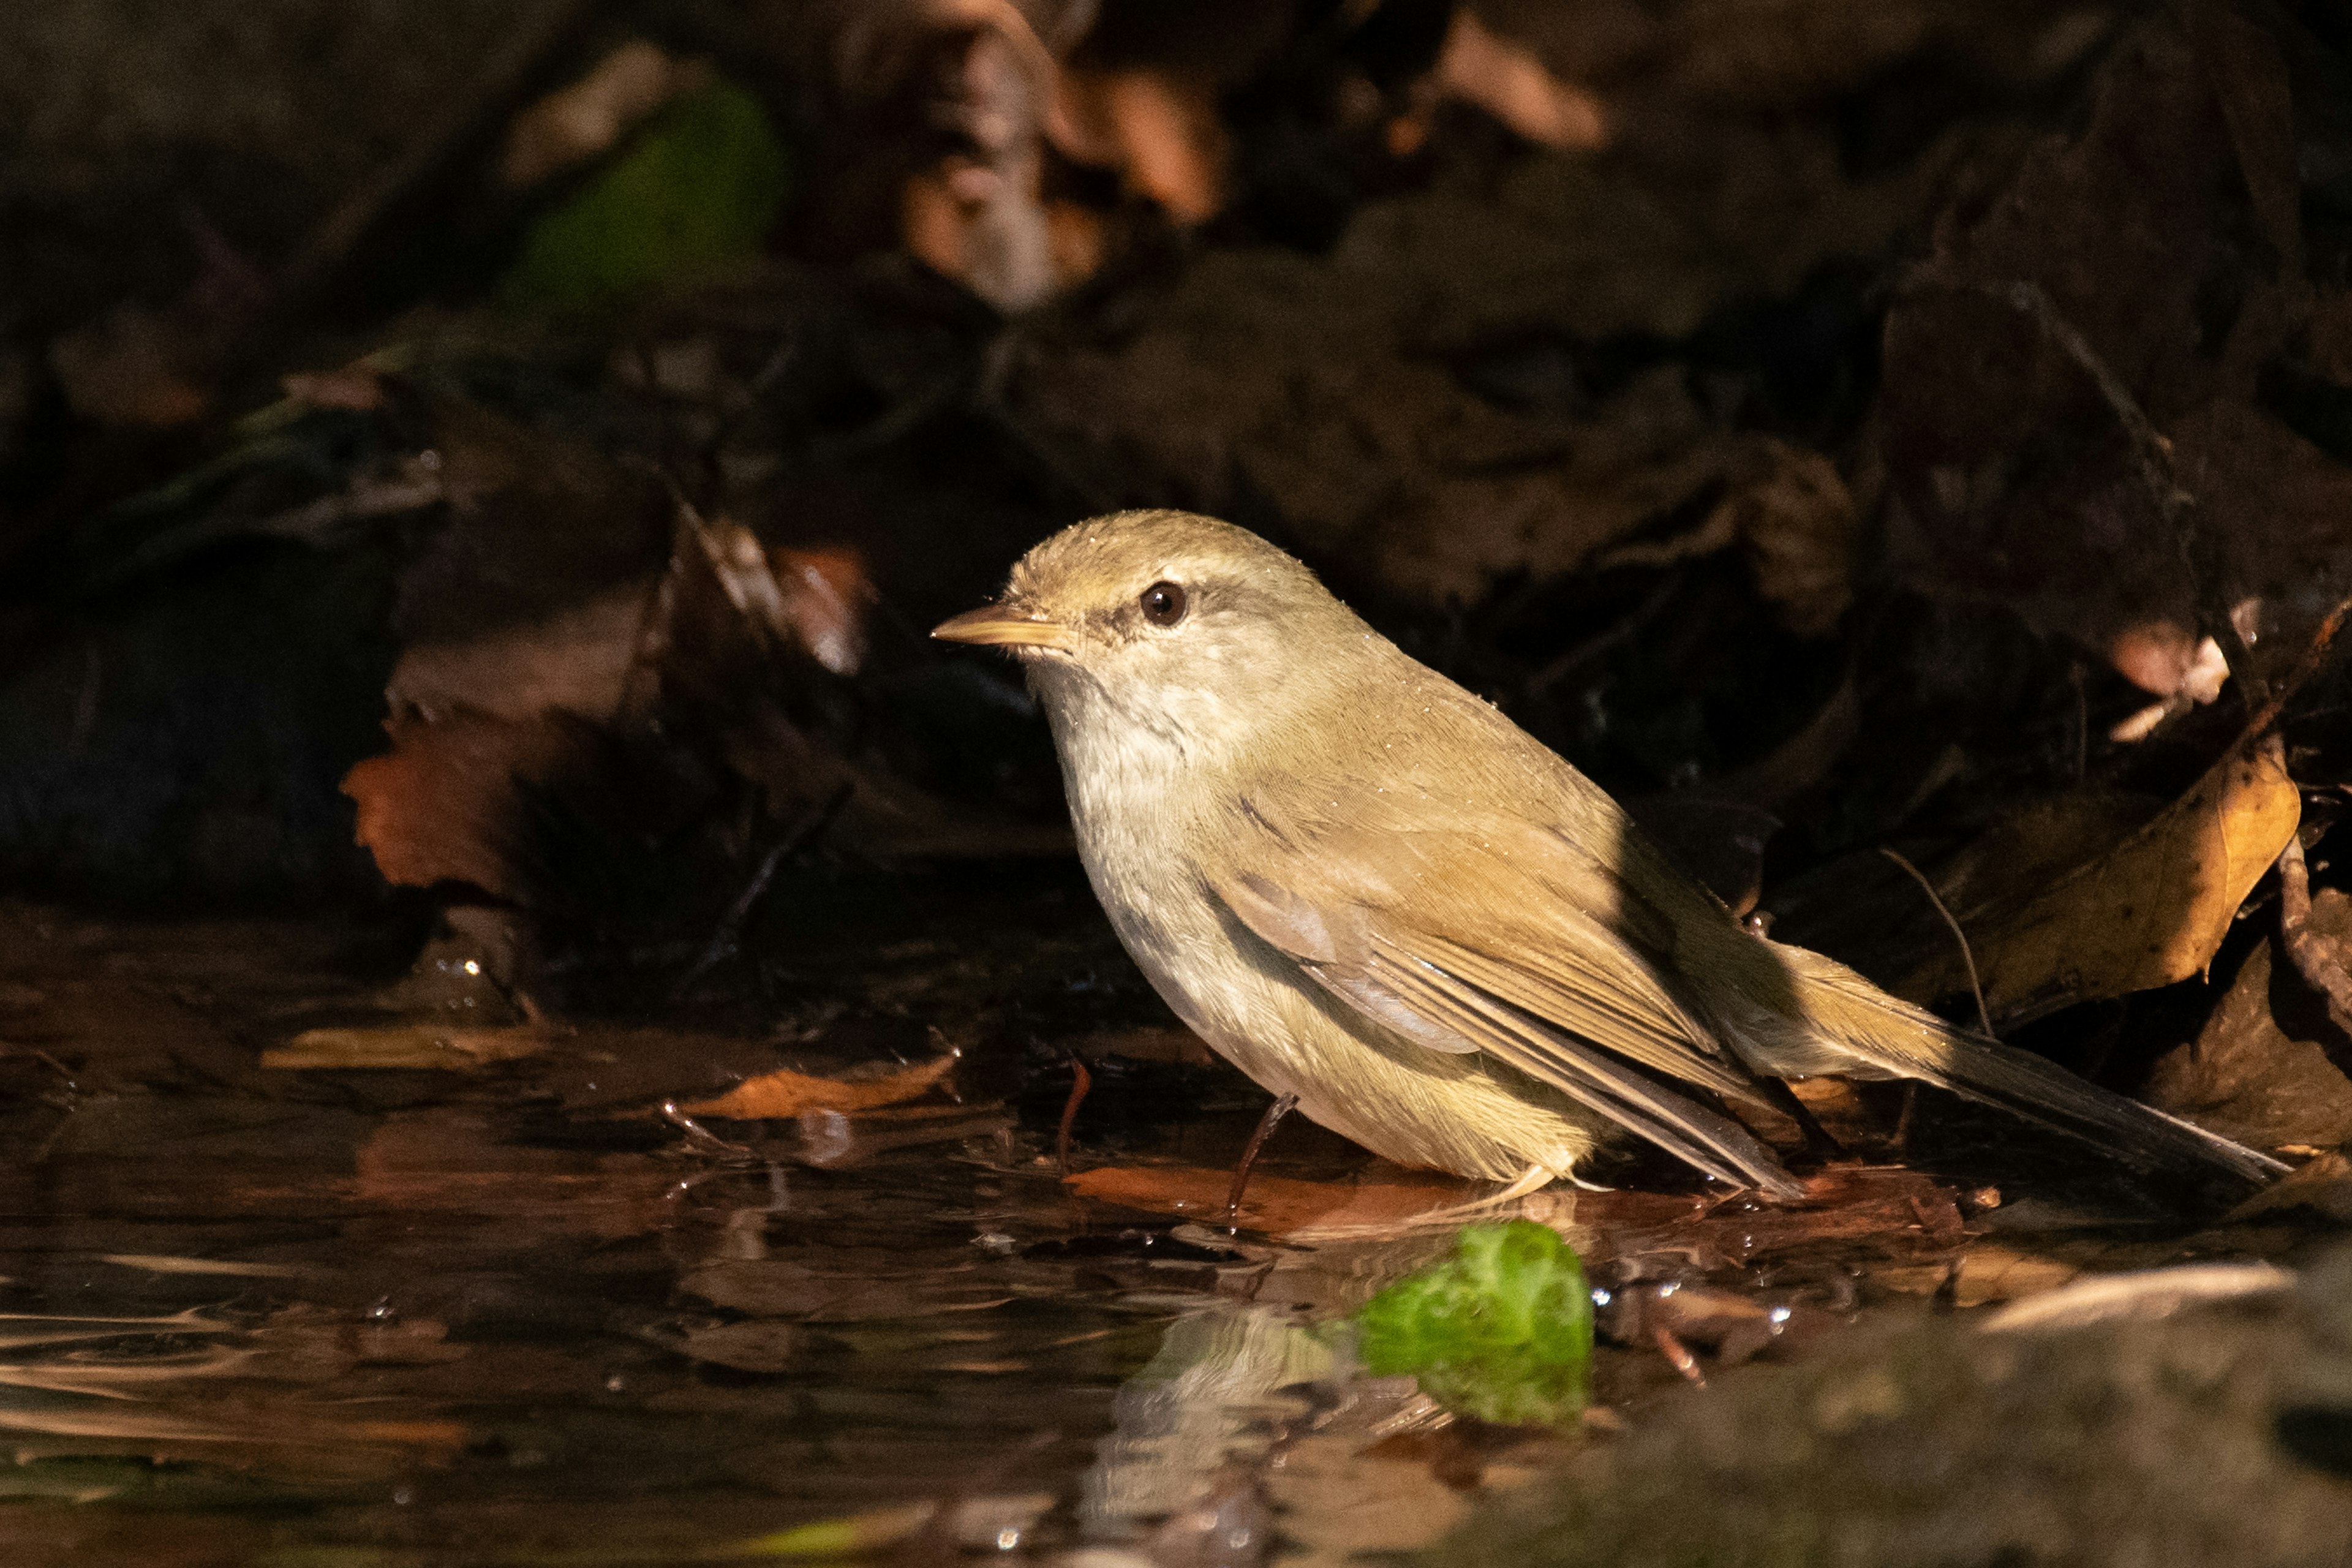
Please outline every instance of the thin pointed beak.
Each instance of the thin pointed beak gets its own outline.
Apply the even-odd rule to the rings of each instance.
[[[953,616],[932,629],[930,637],[952,642],[1017,648],[1043,648],[1066,653],[1073,650],[1076,643],[1068,628],[1058,623],[1024,613],[1013,605],[997,603]]]

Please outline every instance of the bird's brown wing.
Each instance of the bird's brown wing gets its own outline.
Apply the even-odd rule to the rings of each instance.
[[[1727,1097],[1757,1101],[1755,1082],[1675,1001],[1658,976],[1675,939],[1665,917],[1640,904],[1603,866],[1542,826],[1486,820],[1470,831],[1423,799],[1405,810],[1382,792],[1362,791],[1352,799],[1335,798],[1310,821],[1250,802],[1226,866],[1203,868],[1209,885],[1246,930],[1281,952],[1345,1005],[1424,1047],[1451,1053],[1485,1052],[1561,1090],[1711,1175],[1785,1194],[1797,1189],[1772,1154],[1735,1122],[1676,1090],[1676,1080]]]

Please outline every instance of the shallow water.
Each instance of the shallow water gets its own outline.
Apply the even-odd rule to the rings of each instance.
[[[1295,1122],[1277,1136],[1239,1236],[1214,1223],[1224,1173],[1265,1100],[1172,1033],[1066,877],[1022,873],[975,910],[969,883],[855,909],[854,889],[767,969],[623,1023],[487,1032],[510,1058],[443,1068],[287,1066],[475,1029],[504,1006],[452,941],[428,952],[425,981],[402,980],[403,931],[325,921],[108,921],[23,905],[0,910],[1,1421],[15,1464],[0,1470],[0,1562],[192,1564],[652,1563],[785,1555],[861,1542],[919,1556],[1116,1548],[1134,1562],[1241,1563],[1419,1544],[1570,1441],[1450,1426],[1409,1384],[1349,1375],[1343,1346],[1312,1331],[1444,1247],[1451,1232],[1406,1223],[1475,1191],[1393,1171]],[[1997,1211],[1905,1171],[1855,1165],[1797,1211],[1702,1194],[1542,1194],[1535,1210],[1563,1227],[1614,1296],[1597,1383],[1620,1419],[1664,1390],[1759,1349],[1778,1358],[1885,1303],[2013,1296],[2095,1267],[2297,1245],[2289,1232],[2208,1236],[2010,1205],[2011,1228],[1987,1237]],[[777,1067],[873,1083],[946,1049],[961,1053],[939,1087],[887,1104],[761,1121],[664,1114]],[[1068,1185],[1054,1152],[1074,1050],[1093,1064]]]

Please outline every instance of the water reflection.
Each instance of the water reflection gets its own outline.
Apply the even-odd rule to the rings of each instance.
[[[1079,1516],[1090,1532],[1116,1536],[1198,1504],[1231,1466],[1258,1459],[1292,1426],[1311,1416],[1317,1402],[1314,1385],[1332,1379],[1336,1358],[1331,1344],[1308,1331],[1297,1314],[1281,1309],[1235,1304],[1214,1307],[1181,1319],[1169,1327],[1154,1357],[1120,1389],[1112,1406],[1117,1429],[1101,1444],[1082,1485]]]

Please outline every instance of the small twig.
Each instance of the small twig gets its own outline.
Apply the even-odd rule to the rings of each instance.
[[[1907,873],[1920,887],[1954,937],[1963,959],[1983,1033],[1989,1037],[1999,1038],[1990,1021],[1984,991],[1970,944],[1962,929],[1932,884],[1914,864],[1892,847],[1881,846],[1880,852]]]
[[[2277,860],[2281,892],[2280,931],[2282,942],[2303,978],[2326,999],[2330,1016],[2339,1028],[2352,1035],[2352,977],[2333,943],[2309,926],[2311,901],[2305,855],[2298,835],[2291,834]]]
[[[6,1042],[0,1042],[0,1056],[19,1055],[45,1065],[58,1075],[67,1091],[70,1093],[79,1092],[79,1086],[72,1071],[47,1051]]]
[[[827,827],[852,794],[855,785],[845,781],[825,800],[807,813],[794,827],[772,847],[715,931],[705,949],[677,984],[674,994],[681,994],[703,975],[738,950],[741,931],[784,860],[808,847]]]
[[[2296,666],[2274,689],[2249,722],[2243,740],[2250,751],[2278,722],[2289,700],[2323,670],[2332,656],[2335,641],[2352,609],[2352,596],[2339,601],[2319,623]]]
[[[1649,595],[1609,627],[1560,654],[1532,674],[1524,685],[1528,695],[1541,696],[1576,669],[1631,639],[1669,604],[1685,581],[1683,572],[1670,572]]]
[[[1676,1372],[1695,1385],[1706,1387],[1706,1378],[1696,1356],[1673,1331],[1663,1324],[1655,1324],[1651,1329],[1653,1340],[1661,1352]]]
[[[1060,1175],[1066,1179],[1070,1173],[1074,1124],[1080,1107],[1091,1089],[1091,1073],[1074,1051],[1071,1057],[1073,1075],[1072,1085],[1059,1121],[1056,1142],[1057,1164]]]
[[[702,1126],[680,1109],[675,1100],[665,1100],[659,1108],[664,1119],[685,1132],[691,1142],[708,1149],[746,1158],[754,1156],[755,1152],[749,1147],[721,1138]]]

